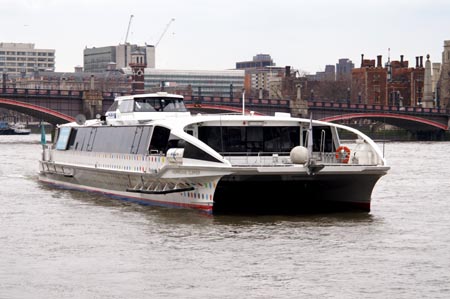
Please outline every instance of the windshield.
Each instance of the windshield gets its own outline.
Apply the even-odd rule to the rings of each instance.
[[[134,112],[156,112],[154,111],[161,112],[187,112],[187,110],[182,99],[178,98],[169,98],[165,97],[161,98],[155,97],[149,98],[140,98],[134,99]]]

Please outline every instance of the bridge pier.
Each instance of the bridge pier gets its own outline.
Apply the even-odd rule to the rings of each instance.
[[[102,92],[98,91],[90,90],[85,92],[84,91],[82,100],[83,112],[87,119],[91,119],[95,118],[97,114],[102,114],[103,99]]]
[[[308,109],[308,105],[306,100],[302,100],[301,97],[301,87],[299,84],[297,87],[297,94],[296,98],[290,100],[289,102],[289,106],[291,113],[291,115],[295,117],[299,117],[308,118],[309,116]]]

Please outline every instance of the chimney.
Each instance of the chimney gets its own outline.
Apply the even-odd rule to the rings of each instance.
[[[363,67],[364,59],[364,54],[361,54],[361,67]]]
[[[90,78],[90,89],[91,91],[94,90],[95,84],[95,79],[94,75],[91,75]]]
[[[403,67],[403,59],[404,55],[400,55],[400,66]]]
[[[420,56],[420,68],[423,68],[423,56]]]
[[[419,58],[420,57],[416,56],[416,68],[420,67],[419,66]]]
[[[377,67],[381,68],[382,66],[382,55],[378,55],[377,58]]]

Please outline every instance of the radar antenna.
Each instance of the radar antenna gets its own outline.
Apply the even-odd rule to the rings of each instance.
[[[75,120],[78,125],[84,125],[85,121],[86,123],[86,119],[85,115],[81,114],[77,114],[79,115],[76,115]]]

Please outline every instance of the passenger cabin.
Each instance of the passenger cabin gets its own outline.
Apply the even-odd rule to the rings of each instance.
[[[71,124],[60,127],[55,148],[61,150],[146,155],[168,155],[169,149],[178,149],[178,153],[183,152],[182,157],[199,160],[223,163],[225,158],[232,164],[244,164],[280,156],[288,164],[291,150],[297,146],[308,147],[308,138],[309,122],[286,116],[267,117],[232,115],[191,116],[184,104],[182,96],[160,92],[152,94],[131,95],[116,98],[106,114],[106,121],[100,121],[79,125]],[[340,145],[337,126],[315,123],[312,127],[312,152],[315,159],[328,163],[336,163],[336,151]],[[171,117],[179,117],[175,126]]]

